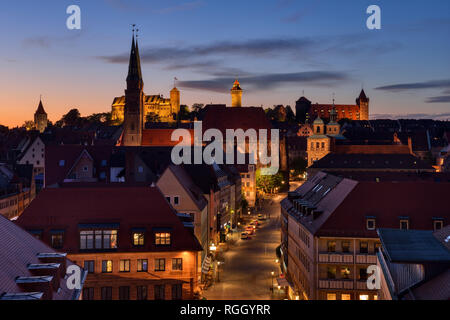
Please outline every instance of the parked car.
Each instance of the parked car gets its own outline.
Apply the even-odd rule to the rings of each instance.
[[[249,237],[248,238],[248,233],[246,232],[242,232],[241,235],[241,239],[244,240],[248,239]]]
[[[263,221],[267,219],[261,214],[258,214],[258,219],[259,221]]]
[[[245,231],[250,235],[254,234],[255,230],[254,228],[249,226],[250,227],[246,227]]]

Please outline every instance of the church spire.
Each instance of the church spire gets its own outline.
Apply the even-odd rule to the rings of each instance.
[[[135,36],[135,28],[134,30],[135,25],[133,25],[133,30],[132,43],[129,62],[129,67],[127,79],[127,82],[133,81],[137,81],[141,84],[143,84],[141,68],[139,51],[137,38]]]

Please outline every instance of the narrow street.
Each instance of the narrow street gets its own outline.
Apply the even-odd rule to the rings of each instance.
[[[252,235],[251,239],[243,240],[239,239],[228,251],[223,253],[224,264],[220,266],[219,275],[220,282],[216,282],[209,288],[203,292],[203,296],[211,300],[259,300],[272,299],[270,288],[272,281],[272,277],[271,272],[273,271],[275,275],[274,281],[280,269],[276,261],[276,248],[280,243],[280,223],[279,219],[280,215],[279,203],[283,197],[282,195],[277,195],[273,198],[273,204],[268,200],[262,211],[271,217],[264,220],[257,230],[256,234]]]

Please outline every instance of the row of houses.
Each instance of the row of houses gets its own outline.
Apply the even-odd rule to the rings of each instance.
[[[396,240],[407,248],[405,242],[411,230],[427,230],[427,235],[431,236],[432,232],[443,232],[449,237],[448,224],[450,213],[446,196],[450,191],[450,178],[447,174],[431,173],[374,172],[321,172],[317,173],[281,202],[281,266],[290,284],[289,291],[291,299],[346,300],[375,300],[387,297],[386,289],[368,285],[369,267],[380,263],[377,257],[387,253],[392,260],[390,266],[402,261],[390,255],[389,251],[398,249]],[[449,277],[441,274],[449,269],[448,259],[449,254],[448,249],[440,251],[446,252],[447,258],[434,257],[434,263],[439,265],[432,275],[425,272],[410,285],[421,285],[436,277]],[[386,246],[381,235],[401,234],[399,240],[390,238],[392,248]],[[450,288],[447,284],[440,290],[441,297],[450,297]],[[419,248],[422,255],[426,255],[426,246]],[[416,264],[426,268],[421,265],[424,260],[417,259]],[[400,292],[393,287],[392,292]]]

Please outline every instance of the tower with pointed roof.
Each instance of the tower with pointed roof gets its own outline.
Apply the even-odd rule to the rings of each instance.
[[[231,97],[232,101],[231,106],[234,107],[241,107],[242,105],[242,97],[243,91],[238,80],[236,79],[231,90]]]
[[[132,42],[129,63],[128,74],[126,79],[127,87],[125,91],[125,102],[124,113],[123,132],[122,145],[127,146],[140,146],[142,138],[144,105],[144,95],[143,88],[144,86],[141,69],[138,43],[133,31]]]
[[[369,120],[369,99],[366,95],[364,91],[364,89],[362,89],[359,96],[356,100],[356,104],[359,106],[360,110],[359,109],[360,115],[360,120]]]
[[[43,107],[42,100],[41,98],[37,109],[34,115],[34,123],[35,127],[40,133],[44,132],[47,126],[48,122],[47,114]]]

